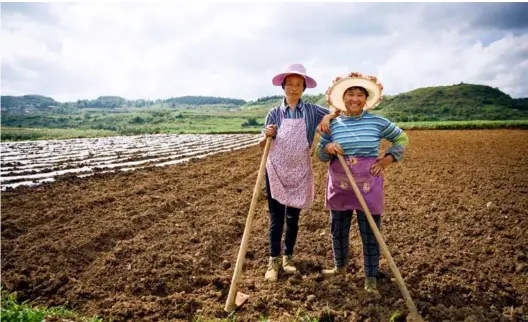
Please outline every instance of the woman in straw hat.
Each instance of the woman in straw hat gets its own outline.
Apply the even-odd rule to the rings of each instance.
[[[328,275],[345,274],[348,261],[349,233],[353,211],[356,211],[363,248],[365,278],[365,289],[370,292],[377,292],[376,284],[379,267],[379,246],[360,204],[336,155],[343,155],[379,230],[381,225],[381,215],[383,211],[383,171],[389,164],[402,160],[404,150],[408,143],[408,138],[404,131],[385,118],[368,112],[381,102],[383,87],[374,76],[370,76],[359,73],[350,73],[344,78],[338,77],[327,91],[327,97],[329,105],[342,111],[340,116],[331,121],[331,135],[323,134],[318,147],[318,156],[321,161],[330,161],[327,183],[325,206],[331,210],[331,229],[335,268],[323,270],[323,274]],[[380,144],[382,137],[393,143],[383,157],[378,158]]]
[[[306,74],[306,70],[302,64],[294,64],[287,67],[285,71],[275,76],[272,81],[273,85],[282,87],[284,91],[284,97],[280,105],[269,111],[262,131],[260,144],[263,148],[267,137],[272,137],[274,140],[270,150],[266,165],[266,183],[270,220],[269,236],[270,240],[270,257],[265,279],[276,282],[281,264],[285,274],[294,274],[297,270],[292,261],[292,257],[297,236],[300,210],[311,207],[314,199],[314,180],[310,150],[317,127],[321,123],[322,131],[329,131],[330,120],[337,116],[339,112],[331,114],[329,110],[321,106],[304,102],[301,97],[305,89],[316,87],[316,81]],[[281,262],[281,242],[285,219],[286,225],[284,252]]]

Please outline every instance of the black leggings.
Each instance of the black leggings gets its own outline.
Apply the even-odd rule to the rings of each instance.
[[[286,255],[293,255],[293,252],[297,237],[299,216],[301,209],[291,207],[287,207],[271,197],[270,187],[268,175],[266,170],[266,187],[270,218],[270,226],[269,230],[270,242],[270,256],[275,257],[280,256],[281,252],[281,243],[285,218],[286,216],[286,227],[284,253]]]

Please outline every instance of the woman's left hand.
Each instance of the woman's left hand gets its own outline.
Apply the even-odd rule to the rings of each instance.
[[[377,176],[378,176],[383,173],[383,169],[384,170],[386,166],[379,162],[379,160],[372,164],[370,171],[372,175]]]
[[[377,160],[371,167],[370,171],[372,175],[377,176],[381,175],[385,169],[390,163],[394,162],[394,158],[391,154],[387,154],[386,156],[382,158]]]

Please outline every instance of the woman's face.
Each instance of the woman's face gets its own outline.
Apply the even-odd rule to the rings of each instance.
[[[347,111],[351,112],[355,112],[362,111],[362,110],[366,103],[367,98],[365,94],[361,89],[357,88],[353,88],[346,91],[343,98],[344,103],[347,110]]]
[[[304,79],[302,76],[293,74],[294,75],[289,75],[285,78],[284,85],[284,91],[287,98],[294,99],[299,99],[301,96],[304,90]]]

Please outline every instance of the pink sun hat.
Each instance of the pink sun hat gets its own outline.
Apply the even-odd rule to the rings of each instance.
[[[296,74],[302,76],[305,80],[307,89],[308,88],[315,88],[317,85],[316,81],[312,78],[306,75],[306,71],[305,67],[301,64],[296,63],[288,66],[285,71],[275,76],[272,81],[273,85],[277,86],[281,86],[282,83],[285,77],[292,74]]]

